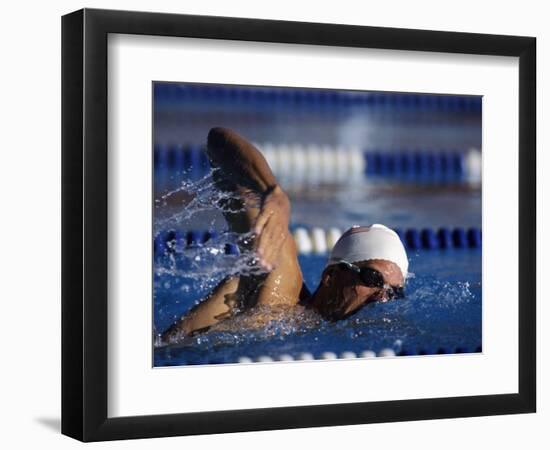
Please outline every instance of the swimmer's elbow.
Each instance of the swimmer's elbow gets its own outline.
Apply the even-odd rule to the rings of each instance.
[[[161,342],[165,344],[175,343],[187,336],[191,336],[196,333],[204,331],[209,327],[203,328],[201,331],[200,327],[193,326],[193,324],[186,315],[175,322],[169,327],[161,334]]]
[[[174,323],[161,334],[160,338],[162,343],[166,345],[173,343],[184,337],[188,334],[185,329],[181,325],[181,320]]]

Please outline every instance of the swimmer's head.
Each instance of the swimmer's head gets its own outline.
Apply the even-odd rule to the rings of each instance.
[[[375,224],[370,226],[355,226],[346,231],[335,244],[321,278],[321,281],[313,297],[313,306],[326,318],[334,320],[342,319],[356,312],[364,305],[373,301],[379,300],[383,301],[402,296],[408,269],[408,262],[405,249],[398,235],[392,230],[380,224]]]
[[[337,264],[342,260],[352,263],[360,261],[365,261],[378,259],[388,261],[397,265],[404,279],[407,277],[408,265],[407,255],[404,247],[399,237],[396,232],[385,226],[380,224],[374,224],[369,226],[361,226],[355,225],[346,231],[338,240],[333,247],[328,260],[326,266]]]

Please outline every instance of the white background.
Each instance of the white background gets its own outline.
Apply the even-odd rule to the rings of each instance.
[[[0,440],[8,449],[38,445],[42,447],[69,448],[80,444],[58,434],[60,386],[60,22],[60,15],[85,6],[295,20],[538,36],[538,104],[539,192],[538,203],[539,229],[548,228],[547,207],[543,209],[549,183],[541,178],[549,159],[542,151],[548,141],[543,110],[549,103],[546,79],[550,61],[549,33],[542,2],[463,2],[451,4],[440,2],[395,2],[384,5],[341,1],[307,7],[295,1],[264,4],[241,1],[166,2],[122,1],[100,2],[91,0],[85,3],[64,1],[51,5],[32,2],[5,5],[1,17],[2,69],[1,73],[2,177],[3,220],[1,232],[3,299],[2,331],[3,351],[0,396],[2,400],[2,431]],[[149,448],[154,445],[168,448],[186,446],[245,448],[313,445],[320,448],[348,445],[361,445],[431,449],[477,447],[515,448],[526,445],[532,448],[547,448],[550,399],[546,385],[539,383],[539,414],[529,415],[402,423],[165,439],[101,444],[96,446],[136,447]],[[539,300],[539,381],[548,378],[548,354],[543,358],[544,343],[550,338],[548,328],[541,325],[550,319],[547,306]],[[543,249],[549,249],[548,239],[539,233],[538,274],[547,272],[548,260],[542,257]],[[545,299],[548,289],[539,282],[539,299]]]
[[[110,417],[184,412],[258,408],[295,405],[328,404],[432,397],[511,393],[517,392],[517,296],[509,293],[517,291],[517,234],[511,235],[503,223],[517,223],[518,58],[387,51],[368,49],[349,49],[258,43],[223,42],[210,40],[118,35],[109,37],[109,237],[109,413]],[[186,367],[151,370],[151,260],[151,245],[141,245],[149,241],[151,234],[151,186],[145,182],[151,175],[151,80],[182,80],[190,81],[361,89],[365,90],[451,93],[483,96],[483,290],[483,355],[472,355],[344,361]],[[229,389],[218,395],[209,395],[221,380],[246,380],[246,389]],[[345,380],[337,389],[329,389],[334,380]],[[507,284],[500,283],[504,271],[510,271]],[[231,65],[231,70],[217,70]]]

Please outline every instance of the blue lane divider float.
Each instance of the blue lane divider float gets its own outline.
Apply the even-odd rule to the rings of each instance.
[[[261,150],[275,175],[285,182],[352,181],[359,178],[376,176],[402,179],[446,181],[457,181],[464,180],[474,182],[481,182],[482,165],[481,152],[473,148],[467,151],[429,150],[376,151],[364,150],[358,147],[334,147],[311,145],[274,145],[266,143],[255,145]],[[193,179],[198,179],[206,175],[211,169],[203,146],[191,145],[189,146],[155,146],[154,157],[155,171],[160,172],[168,170],[178,172],[184,171]]]
[[[478,228],[463,228],[459,227],[451,228],[444,227],[439,229],[425,228],[420,229],[414,228],[402,229],[398,228],[394,230],[399,236],[407,249],[414,250],[476,249],[482,248],[482,231]],[[291,231],[296,242],[299,254],[305,255],[309,254],[326,255],[332,248],[343,232],[339,229],[334,227],[327,229],[319,227],[306,228],[302,227],[292,227]],[[203,245],[210,240],[218,237],[219,233],[212,230],[203,231],[195,230],[184,232],[171,230],[158,233],[154,240],[154,251],[156,258],[176,251]],[[239,247],[233,243],[224,243],[223,251],[225,254],[240,255]]]
[[[367,160],[366,171],[367,175],[376,175],[402,177],[413,176],[446,176],[459,178],[466,174],[469,168],[468,165],[467,154],[463,152],[451,151],[404,151],[396,152],[375,151],[364,153]]]
[[[233,106],[240,104],[271,108],[279,106],[284,107],[328,108],[345,107],[365,107],[376,110],[409,111],[425,111],[463,113],[481,113],[481,96],[464,96],[442,95],[410,93],[392,93],[324,90],[316,89],[298,89],[258,87],[247,87],[220,85],[164,83],[154,83],[154,98],[157,105],[166,105],[177,106],[187,102],[203,102],[227,103]]]
[[[210,164],[203,146],[197,145],[185,145],[167,146],[155,145],[154,150],[154,168],[156,172],[170,171],[177,172],[184,172],[192,179],[199,179],[206,175],[210,170]]]

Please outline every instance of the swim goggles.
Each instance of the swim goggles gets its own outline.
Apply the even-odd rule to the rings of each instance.
[[[381,272],[371,267],[360,267],[344,260],[340,260],[335,264],[339,267],[346,270],[351,270],[356,273],[357,273],[361,281],[365,286],[373,288],[379,288],[384,290],[384,298],[389,300],[404,297],[404,288],[401,286],[394,286],[386,284],[383,276]]]

